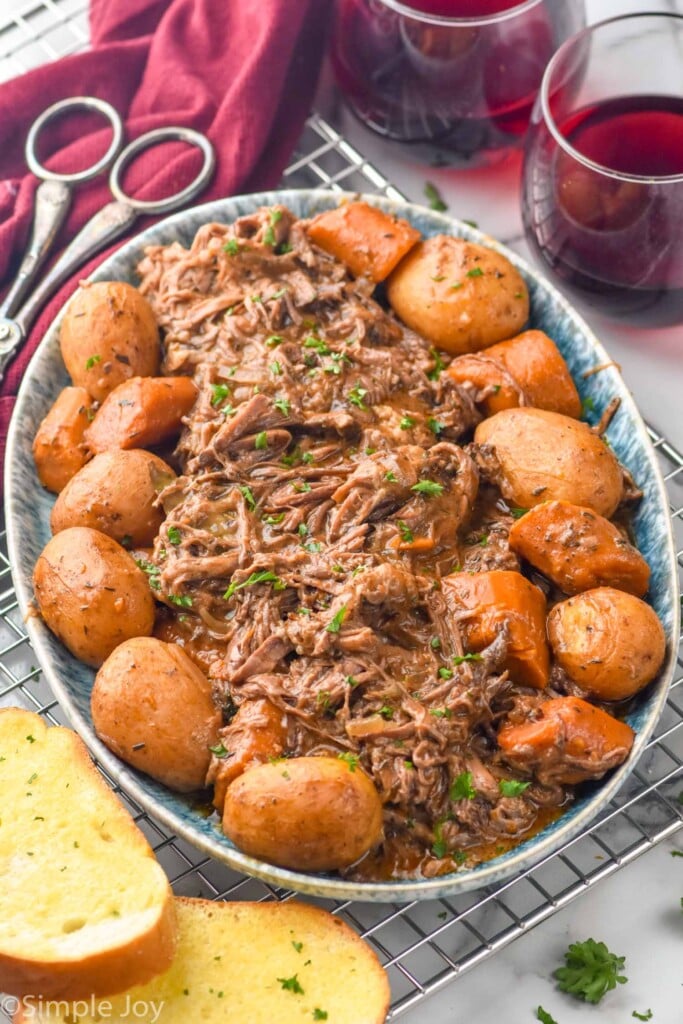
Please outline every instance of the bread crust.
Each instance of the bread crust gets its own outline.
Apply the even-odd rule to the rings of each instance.
[[[112,927],[113,939],[111,947],[77,955],[60,955],[58,950],[54,957],[16,955],[6,941],[0,948],[0,991],[16,996],[31,995],[44,997],[77,999],[112,995],[146,982],[169,967],[174,957],[177,937],[175,906],[170,887],[167,882],[165,898],[156,906],[152,902],[149,915],[141,915],[143,931],[131,934],[124,919],[122,927]],[[141,864],[147,857],[154,859],[153,851],[97,770],[83,742],[73,731],[58,726],[50,730],[38,715],[20,708],[0,709],[0,738],[7,737],[9,728],[20,739],[30,734],[40,742],[30,747],[32,765],[39,765],[40,745],[51,733],[68,738],[69,763],[64,765],[65,776],[70,772],[80,774],[88,788],[92,787],[94,803],[110,805],[118,834],[129,833],[132,847],[139,852]],[[102,860],[102,886],[107,886],[107,872],[116,870],[116,864]],[[41,848],[49,847],[50,837],[43,822],[39,841]],[[73,814],[82,814],[83,808],[74,806]],[[26,900],[30,902],[35,894],[27,891]],[[118,941],[115,936],[116,931],[126,933]],[[2,895],[0,891],[0,915],[3,911]],[[161,881],[163,869],[157,865]]]

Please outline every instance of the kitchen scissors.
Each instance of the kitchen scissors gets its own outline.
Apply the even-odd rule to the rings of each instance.
[[[0,382],[8,364],[25,340],[39,310],[56,289],[87,259],[128,230],[141,214],[156,215],[171,212],[198,195],[209,181],[215,166],[215,151],[208,138],[195,130],[182,127],[154,128],[124,147],[124,127],[118,112],[108,102],[92,97],[72,97],[60,101],[46,109],[32,125],[26,141],[25,156],[30,170],[42,180],[36,192],[32,227],[28,246],[16,276],[0,306]],[[84,170],[73,173],[60,173],[47,169],[38,158],[37,145],[41,131],[47,124],[67,111],[77,108],[99,112],[108,120],[113,132],[111,143],[101,158]],[[194,180],[175,194],[157,201],[140,200],[130,196],[124,191],[122,183],[124,170],[138,153],[162,141],[181,141],[197,147],[203,155],[202,167]],[[32,289],[38,273],[70,208],[74,186],[91,179],[109,168],[109,187],[114,198],[88,221],[37,286]],[[30,297],[23,301],[30,290]]]

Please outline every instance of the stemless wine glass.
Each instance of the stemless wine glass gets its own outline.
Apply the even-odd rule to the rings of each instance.
[[[336,0],[331,57],[338,81],[352,111],[369,127],[387,139],[400,143],[411,157],[439,166],[472,166],[499,158],[522,141],[545,67],[557,46],[585,24],[584,0],[405,0]]]
[[[664,13],[621,16],[592,26],[566,42],[548,65],[532,116],[524,164],[522,196],[523,216],[528,242],[566,288],[604,312],[650,326],[676,323],[683,319],[683,16]]]

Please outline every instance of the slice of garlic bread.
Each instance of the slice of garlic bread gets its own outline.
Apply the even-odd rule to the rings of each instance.
[[[175,906],[166,876],[141,832],[99,774],[78,735],[62,727],[49,728],[39,716],[23,709],[0,709],[0,952],[0,990],[10,994],[81,997],[111,994],[145,982],[169,967],[175,951]]]
[[[334,1024],[382,1024],[389,1006],[389,984],[385,973],[372,949],[341,920],[314,906],[294,901],[283,903],[226,903],[180,898],[176,901],[179,935],[177,956],[169,970],[146,985],[135,987],[99,1005],[52,1006],[27,998],[14,1018],[14,1024],[63,1024],[78,1019],[79,1024],[93,1024],[100,1021],[122,1022],[137,1018],[156,1024],[186,1024],[200,1021],[206,1024],[311,1024],[316,1020]]]

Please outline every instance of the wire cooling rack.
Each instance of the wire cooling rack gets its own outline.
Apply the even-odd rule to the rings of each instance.
[[[372,944],[389,973],[392,989],[392,1020],[500,949],[683,826],[683,662],[680,642],[677,674],[657,730],[626,785],[594,825],[554,855],[505,884],[447,899],[402,905],[312,900],[343,918]],[[43,63],[87,46],[87,5],[81,0],[0,0],[0,81]],[[117,789],[120,797],[147,836],[178,894],[215,899],[286,900],[294,894],[229,870],[167,832]],[[315,187],[374,192],[401,199],[397,189],[325,121],[314,114],[307,124],[297,152],[282,181],[288,187]],[[37,711],[53,724],[68,724],[35,662],[16,603],[3,531],[0,535],[0,706],[18,705]],[[649,430],[668,488],[678,561],[683,578],[683,456],[655,431]]]

